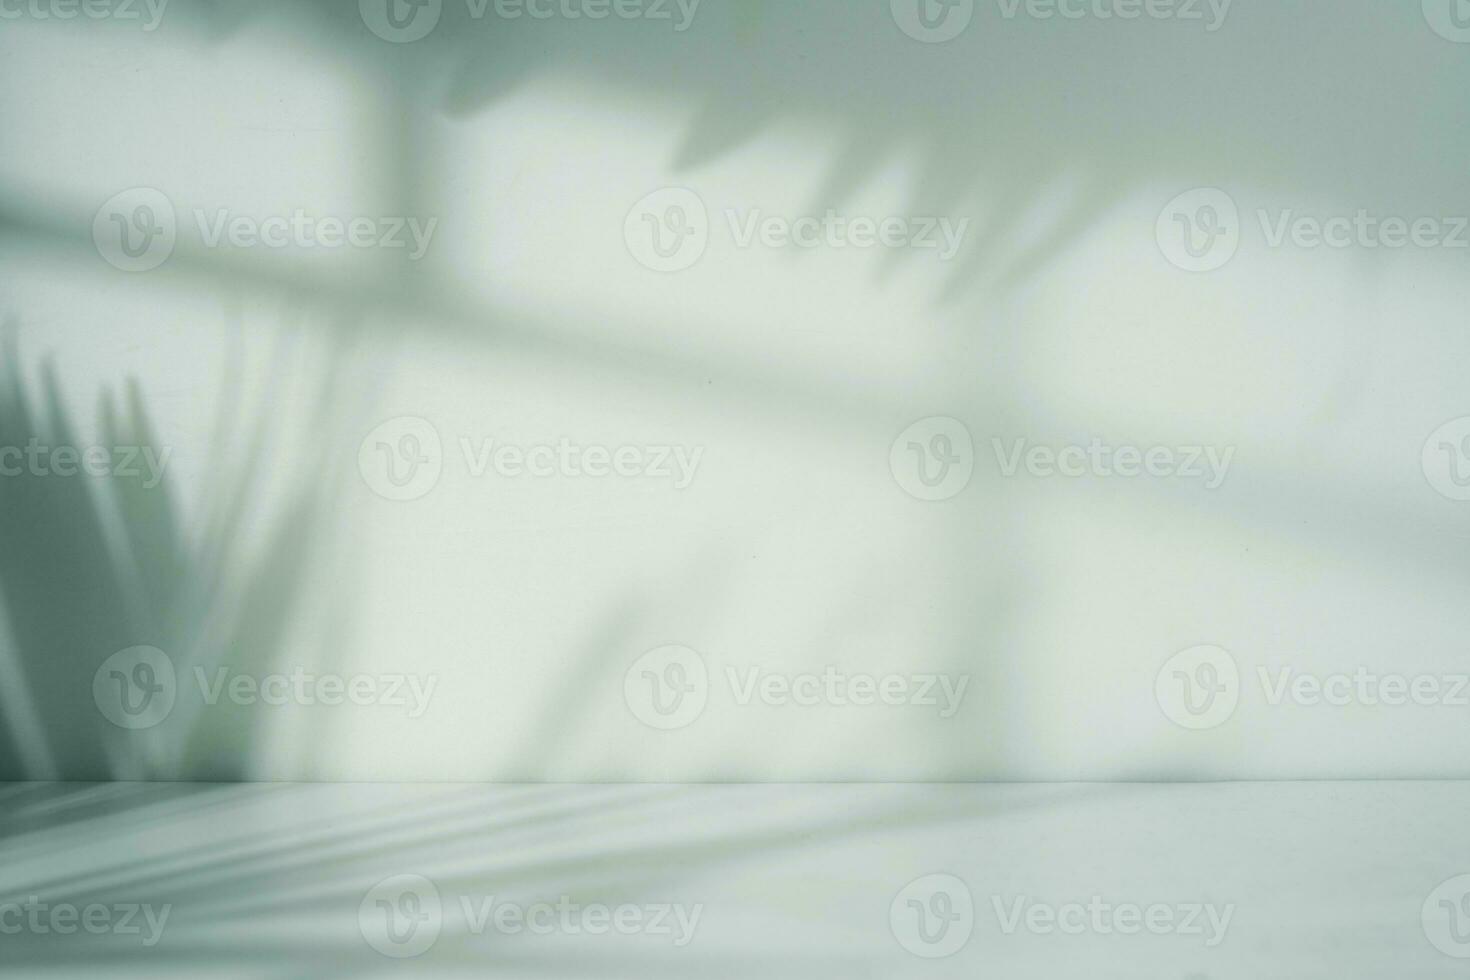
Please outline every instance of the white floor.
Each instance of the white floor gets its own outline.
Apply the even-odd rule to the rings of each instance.
[[[1470,783],[1316,783],[1275,784],[863,786],[99,785],[14,784],[0,788],[0,972],[16,976],[293,977],[393,975],[444,976],[1175,978],[1179,980],[1460,977],[1467,971],[1461,882],[1443,883],[1470,870]]]

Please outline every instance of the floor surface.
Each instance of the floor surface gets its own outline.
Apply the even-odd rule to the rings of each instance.
[[[1463,829],[1470,789],[1465,783],[1317,783],[1272,784],[676,786],[13,784],[0,788],[0,972],[26,976],[219,977],[427,976],[807,977],[1207,978],[1451,978],[1470,968],[1469,890],[1470,846]]]

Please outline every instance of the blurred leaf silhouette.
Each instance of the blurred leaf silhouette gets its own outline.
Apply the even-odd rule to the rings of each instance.
[[[246,448],[235,453],[227,440],[215,443],[207,470],[217,476],[204,533],[188,533],[168,470],[169,451],[153,428],[144,394],[134,379],[126,380],[121,406],[109,389],[99,395],[98,443],[162,463],[156,487],[148,466],[118,464],[113,475],[64,477],[23,466],[19,475],[0,478],[0,587],[9,637],[0,779],[31,779],[246,778],[251,774],[261,714],[222,702],[207,713],[182,697],[172,715],[154,729],[132,732],[111,726],[92,701],[92,679],[102,661],[119,650],[141,645],[158,647],[171,657],[181,686],[193,683],[195,668],[264,671],[276,660],[316,549],[326,533],[323,521],[337,461],[323,459],[315,472],[303,473],[268,520],[263,541],[252,540],[262,509],[259,477],[270,451],[270,428],[282,424],[266,405],[245,411],[228,396],[221,398],[217,431],[225,435],[239,416],[252,420]],[[0,391],[0,446],[81,447],[86,443],[64,404],[54,362],[44,361],[36,394],[23,379],[16,323],[5,330]],[[325,380],[310,426],[332,426],[333,374]],[[239,394],[228,378],[221,390]]]

